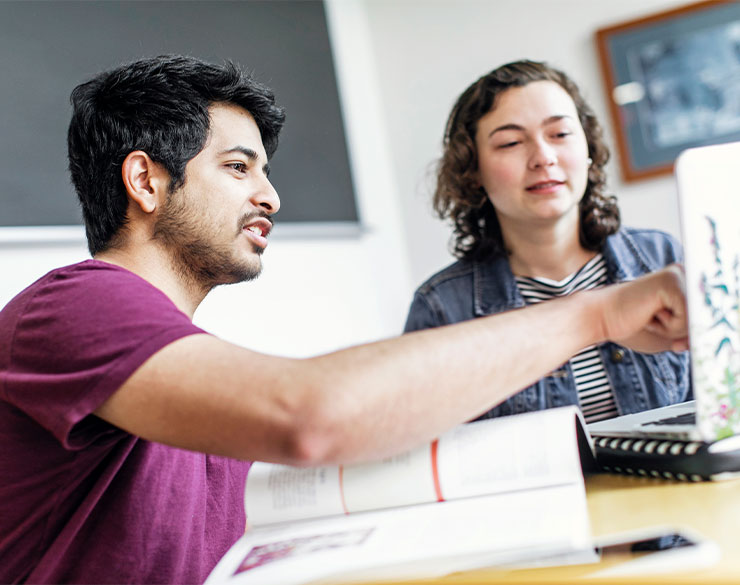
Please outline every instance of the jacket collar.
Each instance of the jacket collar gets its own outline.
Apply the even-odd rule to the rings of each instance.
[[[525,302],[519,291],[506,256],[499,256],[490,261],[473,261],[473,308],[475,316],[483,316],[524,306]],[[611,283],[629,280],[656,269],[628,232],[623,229],[608,237],[602,249],[607,268],[607,280]]]
[[[517,287],[506,256],[499,256],[491,260],[480,262],[476,260],[473,264],[473,298],[474,304],[473,308],[475,316],[482,316],[500,312],[526,305]]]
[[[618,232],[608,237],[602,250],[607,265],[608,279],[610,283],[634,279],[641,275],[654,271],[661,267],[647,257],[641,246],[638,246],[631,234],[626,229],[620,229]]]

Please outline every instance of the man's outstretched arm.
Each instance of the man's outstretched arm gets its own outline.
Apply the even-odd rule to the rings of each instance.
[[[239,458],[308,465],[358,461],[383,457],[432,439],[454,425],[475,417],[553,370],[584,347],[610,339],[645,352],[686,349],[687,324],[681,269],[672,267],[640,279],[493,316],[359,346],[308,359],[290,359],[259,354],[204,334],[182,338],[159,351],[140,367],[123,386],[95,412],[103,419],[143,438],[185,448]]]

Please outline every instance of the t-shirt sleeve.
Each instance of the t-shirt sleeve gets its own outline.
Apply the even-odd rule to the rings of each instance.
[[[78,449],[116,428],[90,415],[128,379],[138,367],[164,346],[187,335],[204,333],[159,290],[132,273],[100,263],[93,263],[84,269],[52,273],[34,287],[31,294],[20,303],[10,348],[5,384],[6,399],[49,431],[68,449]]]

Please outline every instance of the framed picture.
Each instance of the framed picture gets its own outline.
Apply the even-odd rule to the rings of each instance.
[[[732,0],[708,0],[598,30],[596,38],[610,111],[614,125],[623,177],[627,182],[671,172],[674,160],[681,151],[689,147],[740,140],[740,2]]]

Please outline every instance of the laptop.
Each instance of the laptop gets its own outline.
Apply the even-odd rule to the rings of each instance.
[[[689,323],[689,341],[694,400],[687,402],[589,424],[587,429],[596,440],[598,458],[598,447],[613,447],[634,453],[649,445],[656,454],[659,448],[669,456],[672,445],[646,441],[615,442],[597,439],[603,437],[634,439],[665,439],[696,442],[685,453],[679,448],[684,455],[698,451],[701,445],[734,438],[713,450],[726,452],[740,448],[740,142],[690,148],[681,153],[676,161],[675,170],[684,249]],[[733,464],[740,471],[740,454]]]

